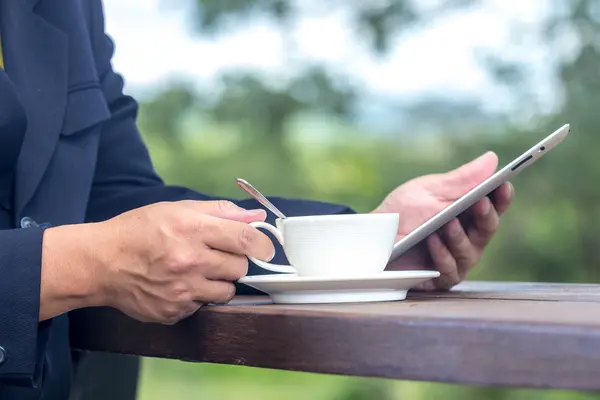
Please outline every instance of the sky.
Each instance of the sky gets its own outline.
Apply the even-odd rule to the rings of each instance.
[[[519,1],[487,0],[479,9],[449,15],[395,42],[389,56],[384,59],[376,59],[364,51],[364,41],[348,28],[347,17],[343,12],[303,18],[292,33],[295,42],[306,58],[320,60],[346,73],[365,88],[367,92],[381,97],[410,98],[430,93],[439,93],[452,96],[468,96],[481,99],[492,109],[510,100],[495,88],[476,59],[476,50],[483,49],[499,53],[514,51],[515,47],[509,47],[509,38],[515,22],[529,26],[538,23],[551,0]],[[181,75],[192,78],[196,82],[210,81],[220,72],[228,68],[242,67],[253,68],[273,78],[283,76],[294,67],[286,60],[285,43],[278,31],[265,23],[257,23],[216,39],[190,35],[189,8],[183,7],[166,10],[160,6],[160,0],[104,0],[107,32],[116,41],[116,51],[113,63],[117,70],[124,75],[128,90],[135,92],[136,88],[147,88],[165,81],[169,77]],[[529,50],[518,49],[517,55],[533,65],[542,65],[547,54],[533,44]]]

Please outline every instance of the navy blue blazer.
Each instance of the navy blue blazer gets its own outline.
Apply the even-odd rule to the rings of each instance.
[[[128,210],[155,202],[186,199],[207,200],[214,197],[184,188],[166,185],[155,172],[149,155],[136,126],[137,103],[123,93],[123,80],[112,68],[113,44],[105,33],[102,0],[4,0],[0,9],[0,25],[6,71],[0,70],[0,145],[6,154],[0,154],[5,161],[13,157],[15,177],[8,223],[0,231],[0,396],[2,400],[18,399],[66,399],[71,383],[71,360],[68,333],[68,314],[38,323],[41,255],[43,231],[49,226],[104,220]],[[317,202],[274,198],[273,202],[288,215],[351,213],[348,207]],[[244,207],[260,207],[252,200],[236,202]],[[250,274],[261,273],[256,266],[250,265]],[[10,142],[21,144],[16,146],[2,145]]]

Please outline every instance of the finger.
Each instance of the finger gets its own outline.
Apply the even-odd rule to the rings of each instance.
[[[498,214],[501,215],[507,211],[510,206],[512,201],[514,197],[514,186],[510,182],[506,182],[495,190],[492,196],[492,201],[495,208]]]
[[[472,223],[467,230],[470,242],[478,249],[483,249],[489,242],[497,231],[500,220],[499,216],[490,200],[486,197],[480,201],[483,205],[473,209],[473,216]]]
[[[441,289],[447,289],[457,284],[460,280],[456,263],[450,252],[437,233],[428,236],[427,243],[431,258],[436,270],[440,272],[440,277],[436,278],[436,286]]]
[[[453,200],[463,195],[493,174],[497,167],[498,163],[498,158],[496,154],[492,152],[488,152],[461,166],[442,175],[443,179],[444,192],[444,197],[450,200]],[[441,183],[438,180],[437,184]]]
[[[202,237],[205,244],[214,249],[241,255],[251,256],[261,260],[271,260],[276,250],[270,238],[255,228],[245,223],[234,221],[210,217],[205,217],[202,228]]]
[[[264,221],[266,218],[266,211],[262,209],[247,210],[230,201],[225,200],[207,201],[184,200],[179,203],[202,214],[220,218],[238,221],[248,223],[258,221]]]
[[[471,223],[474,218],[479,216],[483,216],[487,214],[490,210],[493,205],[489,197],[487,196],[482,198],[470,207],[470,211]]]
[[[437,289],[438,289],[435,280],[428,280],[426,281],[421,283],[412,288],[411,290],[416,291],[433,291]]]
[[[194,314],[201,308],[203,304],[194,302],[190,302],[189,306],[185,310],[180,317],[180,320],[186,319]]]
[[[159,318],[154,322],[159,322],[165,325],[173,325],[191,316],[196,313],[199,308],[203,305],[195,302],[191,301],[185,305],[183,309],[179,308],[176,314],[170,314],[166,317]]]
[[[204,261],[206,267],[201,272],[206,280],[213,280],[236,281],[245,276],[248,271],[248,260],[246,256],[237,254],[230,253],[213,249],[207,254],[207,260]]]
[[[466,275],[467,270],[474,264],[477,257],[477,251],[466,234],[459,220],[455,218],[443,227],[443,231],[445,244],[453,259],[458,270],[459,277]]]
[[[233,298],[235,294],[235,286],[232,282],[211,280],[205,280],[198,286],[195,300],[198,302],[206,304],[225,304]]]

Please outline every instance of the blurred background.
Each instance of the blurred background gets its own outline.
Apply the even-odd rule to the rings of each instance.
[[[267,194],[324,200],[347,204],[362,212],[372,210],[389,190],[418,175],[446,171],[492,149],[498,153],[502,165],[566,122],[571,124],[571,135],[557,150],[514,180],[517,197],[489,250],[469,279],[600,283],[600,253],[597,249],[600,230],[600,161],[595,160],[600,150],[600,0],[454,0],[126,0],[105,0],[108,33],[116,40],[115,68],[126,78],[126,91],[141,101],[140,127],[160,173],[168,183],[184,185],[213,194],[242,197],[232,178],[242,175]],[[427,399],[439,396],[449,399],[584,399],[596,396],[570,392],[492,389],[428,383],[389,381],[144,359],[138,399],[316,399],[352,400],[371,399]]]

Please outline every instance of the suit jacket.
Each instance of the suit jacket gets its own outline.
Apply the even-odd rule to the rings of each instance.
[[[0,230],[0,394],[1,400],[66,399],[71,385],[71,361],[68,334],[69,314],[38,323],[43,231],[51,226],[104,220],[128,210],[155,202],[187,199],[208,200],[214,197],[184,188],[166,185],[156,173],[136,125],[137,103],[123,92],[123,79],[112,69],[113,43],[105,34],[102,0],[3,0],[0,24],[6,72],[0,70],[0,121],[10,113],[22,122],[0,131],[0,146],[3,138],[19,138],[20,145],[11,150],[15,160],[14,196],[10,205],[9,225]],[[273,202],[289,215],[352,213],[348,207],[318,202],[273,198]],[[238,202],[243,207],[260,207],[252,199]],[[262,272],[250,265],[250,274]]]

